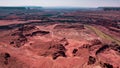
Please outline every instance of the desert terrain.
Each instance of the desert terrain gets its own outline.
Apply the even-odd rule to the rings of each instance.
[[[6,9],[0,8],[0,68],[120,68],[120,62],[119,64],[120,58],[120,11],[115,11],[109,10],[111,11],[97,10],[89,10],[71,9],[25,9]]]

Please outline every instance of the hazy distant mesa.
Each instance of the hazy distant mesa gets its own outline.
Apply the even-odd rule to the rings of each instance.
[[[20,7],[12,6],[13,7],[7,6],[8,7],[4,6],[0,6],[0,9],[4,9],[2,10],[8,9],[17,10],[15,9],[20,10],[26,10],[33,9],[37,9],[41,10],[42,8],[46,8],[59,9],[72,9],[69,7],[46,7],[32,6],[18,6]],[[89,9],[92,10],[92,9],[96,10],[94,9],[99,10],[103,10],[108,11],[112,10],[115,11],[119,11],[120,9],[120,7],[103,7],[93,8],[89,8],[85,7],[87,8],[81,7],[82,8],[77,7],[73,7],[74,10],[74,8],[79,9]]]

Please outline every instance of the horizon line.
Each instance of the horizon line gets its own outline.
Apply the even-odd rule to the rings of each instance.
[[[0,7],[37,7],[50,8],[93,8],[106,7],[119,7],[120,9],[120,6],[103,6],[91,7],[78,6],[37,6],[29,5],[25,5],[21,6],[23,5],[17,6],[19,5],[15,6],[3,6],[1,5]]]

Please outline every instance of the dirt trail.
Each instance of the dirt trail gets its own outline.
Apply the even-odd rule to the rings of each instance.
[[[115,41],[116,43],[120,45],[120,40],[117,39],[105,33],[94,27],[90,25],[85,25],[85,26],[95,32],[97,36],[98,35],[100,38],[111,41]]]

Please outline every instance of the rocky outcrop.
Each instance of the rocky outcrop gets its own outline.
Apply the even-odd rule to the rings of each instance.
[[[91,56],[89,56],[88,63],[86,64],[90,65],[95,63],[96,62],[96,58],[95,58]]]
[[[11,57],[9,53],[2,53],[1,52],[0,57],[4,59],[1,60],[4,60],[4,64],[7,65],[9,62],[9,58]]]
[[[45,35],[51,33],[48,31],[41,31],[43,30],[39,31],[32,32],[31,36],[32,36],[41,35],[39,36]]]
[[[20,67],[25,68],[29,68],[29,66],[25,63],[21,61],[17,58],[11,55],[10,53],[6,52],[0,52],[0,67],[3,68],[22,68]]]
[[[66,47],[68,44],[69,43],[65,41],[68,41],[66,40],[64,38],[59,40],[46,42],[45,44],[33,45],[35,44],[31,45],[34,50],[37,49],[38,51],[37,55],[38,54],[40,56],[48,57],[52,57],[53,60],[55,60],[59,57],[67,57],[66,52],[67,51]]]
[[[119,59],[120,50],[120,46],[114,42],[107,44],[103,44],[100,40],[96,40],[96,39],[92,41],[91,40],[91,44],[83,44],[81,47],[73,49],[72,53],[75,58],[76,56],[79,57],[84,57],[84,59],[88,59],[87,65],[92,66],[93,66],[97,64],[99,64],[101,68],[114,68],[118,67],[119,68],[119,65],[117,65],[113,64],[118,62],[116,61],[114,61],[113,55],[119,56],[114,59],[118,59],[119,61],[120,57]],[[113,62],[108,62],[108,61],[112,61]],[[112,56],[107,56],[110,55]],[[108,58],[110,59],[105,59]]]
[[[14,45],[13,46],[18,48],[22,46],[24,46],[24,44],[28,42],[29,38],[28,40],[29,37],[37,36],[41,36],[49,34],[51,32],[37,29],[37,27],[35,26],[27,25],[29,26],[25,25],[21,27],[20,27],[17,29],[12,33],[11,32],[11,36],[14,38],[10,41],[10,45]]]
[[[114,68],[113,65],[112,65],[108,63],[106,63],[100,62],[101,67],[104,68]]]
[[[45,55],[46,57],[46,53],[49,53],[48,56],[51,55],[54,60],[61,56],[62,57],[67,57],[66,54],[66,49],[64,45],[60,44],[53,44],[55,45],[50,45],[49,49],[45,51],[47,52],[44,53],[44,55],[42,54],[43,57]]]
[[[23,31],[21,32],[30,31],[36,29],[36,26],[26,25],[23,26],[19,28],[18,27],[18,31]]]
[[[18,48],[24,45],[28,40],[24,35],[21,35],[17,37],[10,42],[11,45],[14,45],[12,46]]]
[[[110,47],[106,44],[107,45],[104,45],[101,47],[96,51],[96,55],[100,53],[109,48]]]

